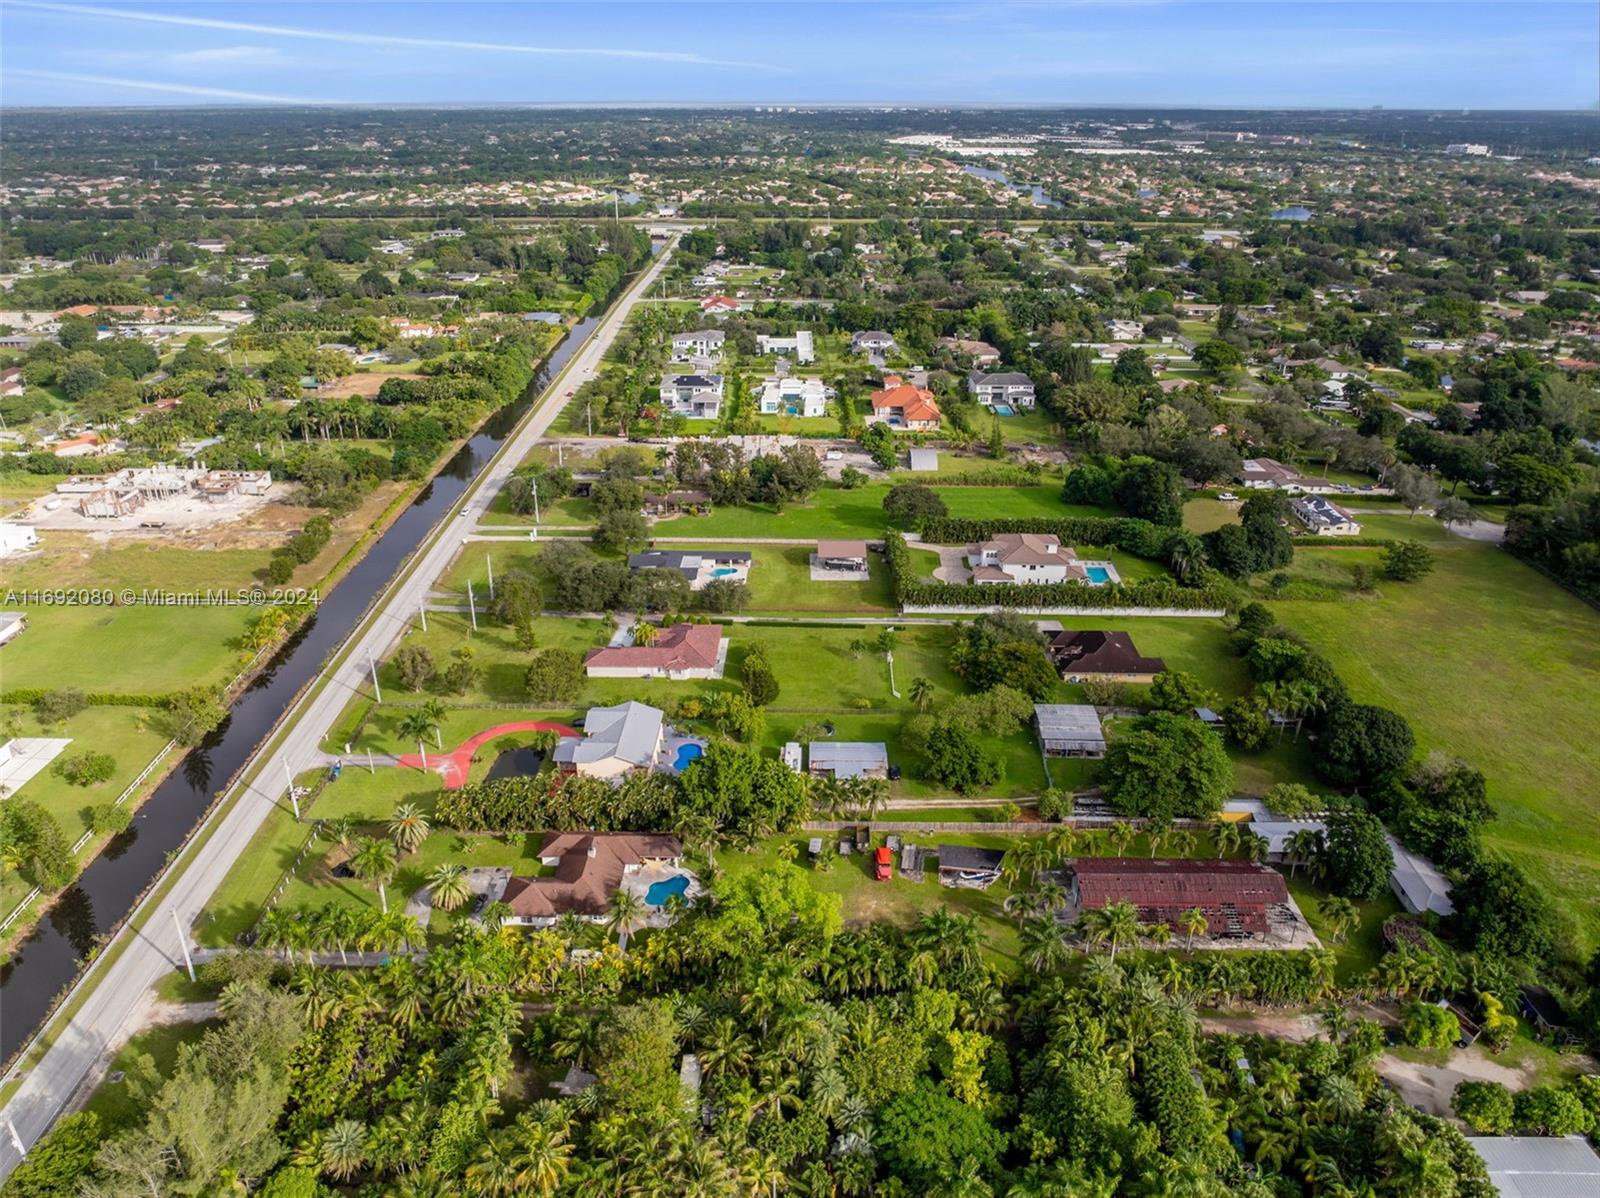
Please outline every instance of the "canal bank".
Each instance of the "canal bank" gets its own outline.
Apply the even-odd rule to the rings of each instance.
[[[248,845],[264,819],[284,802],[284,773],[307,767],[318,755],[320,739],[352,693],[365,691],[369,661],[382,655],[411,620],[434,580],[457,551],[456,518],[481,516],[504,481],[546,430],[560,406],[556,399],[564,382],[575,386],[598,371],[602,353],[616,336],[633,304],[647,291],[671,256],[666,251],[634,278],[620,300],[548,362],[521,412],[503,413],[497,428],[485,428],[469,447],[477,458],[447,467],[383,540],[410,555],[341,644],[324,621],[301,631],[300,639],[318,638],[318,663],[334,643],[337,648],[249,756],[239,782],[205,819],[100,956],[95,959],[25,1053],[5,1084],[3,1118],[16,1128],[16,1143],[0,1138],[0,1178],[17,1165],[19,1146],[31,1145],[48,1129],[75,1087],[123,1027],[140,995],[162,976],[182,966],[179,931],[187,942],[189,924]],[[373,570],[375,558],[367,558],[352,574]],[[442,511],[448,514],[433,523],[428,514]]]

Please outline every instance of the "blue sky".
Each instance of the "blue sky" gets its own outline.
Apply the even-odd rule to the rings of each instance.
[[[0,101],[7,105],[154,105],[240,103],[870,102],[1413,107],[1594,108],[1600,96],[1600,5],[1594,1],[1479,3],[1334,0],[1041,0],[988,3],[897,0],[798,4],[744,0],[738,3],[460,2],[175,3],[165,0],[57,4],[54,0],[0,0]]]

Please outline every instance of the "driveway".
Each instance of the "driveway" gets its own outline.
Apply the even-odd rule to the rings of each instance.
[[[971,572],[965,562],[966,546],[923,546],[937,552],[941,563],[933,572],[933,577],[939,582],[963,584],[971,581]]]

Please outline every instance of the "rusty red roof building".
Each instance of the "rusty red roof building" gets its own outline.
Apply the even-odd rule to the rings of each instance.
[[[1227,937],[1266,934],[1269,929],[1267,907],[1287,904],[1290,898],[1283,875],[1267,867],[1246,861],[1213,860],[1115,858],[1080,858],[1073,863],[1072,896],[1081,908],[1096,909],[1118,902],[1131,902],[1137,909],[1141,923],[1165,923],[1176,928],[1183,912],[1197,907],[1206,915],[1209,935]]]

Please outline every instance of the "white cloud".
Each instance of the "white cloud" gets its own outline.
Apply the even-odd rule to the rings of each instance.
[[[787,69],[769,64],[718,59],[685,52],[594,47],[560,47],[328,30],[273,25],[150,11],[118,9],[50,2],[46,0],[8,0],[16,8],[156,24],[372,46],[408,47],[426,49],[453,49],[540,56],[593,57],[666,62],[689,65],[740,68],[787,73]]]
[[[231,100],[262,104],[308,105],[340,105],[346,101],[296,97],[220,88],[109,76],[92,75],[30,69],[14,68],[7,72],[12,76],[85,85],[128,89],[202,98]]]
[[[192,68],[197,69],[230,68],[245,66],[274,66],[286,64],[291,60],[277,48],[249,45],[205,48],[175,52],[162,56],[162,61],[176,69]]]

